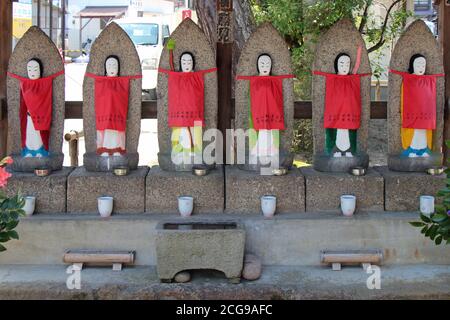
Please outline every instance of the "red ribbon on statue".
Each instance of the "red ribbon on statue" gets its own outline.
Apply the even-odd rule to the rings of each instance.
[[[100,76],[89,73],[86,73],[86,76],[95,79],[95,104],[96,126],[96,130],[105,130],[107,129],[121,131],[126,131],[126,127],[129,99],[129,83],[131,79],[135,79],[142,78],[143,75],[110,77],[104,76]]]
[[[8,72],[7,75],[20,81],[20,109],[19,113],[21,129],[21,139],[22,147],[25,147],[26,139],[27,115],[28,113],[32,120],[35,129],[39,131],[44,145],[44,149],[48,150],[49,138],[49,132],[51,125],[52,115],[53,79],[65,73],[63,69],[61,71],[46,77],[39,78],[34,80],[27,78]]]
[[[324,76],[326,80],[325,111],[324,109],[324,128],[345,129],[357,129],[360,127],[361,113],[361,102],[360,81],[361,77],[370,76],[370,74],[360,74],[340,75],[318,71],[312,72],[316,75]]]
[[[402,72],[395,70],[390,70],[390,72],[402,76],[403,80],[403,107],[402,126],[403,128],[424,129],[432,130],[436,128],[436,78],[444,76],[444,74],[422,75],[411,74],[406,72]]]
[[[280,75],[276,76],[236,76],[237,80],[250,80],[250,93],[251,107],[250,105],[254,129],[257,130],[265,129],[270,130],[285,130],[284,118],[282,79],[294,78],[294,75]]]
[[[218,69],[215,68],[193,72],[177,72],[159,68],[159,72],[168,74],[168,127],[194,127],[194,122],[199,121],[204,127],[204,74],[216,71]]]

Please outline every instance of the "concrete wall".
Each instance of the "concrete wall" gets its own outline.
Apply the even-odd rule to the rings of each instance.
[[[411,226],[407,223],[417,219],[417,213],[374,213],[358,214],[351,218],[347,218],[335,213],[303,213],[298,214],[282,214],[271,220],[265,219],[261,216],[221,215],[202,216],[202,219],[239,219],[245,224],[247,235],[246,246],[248,251],[254,252],[261,257],[265,265],[318,265],[320,250],[378,248],[383,249],[386,265],[427,263],[434,264],[450,264],[450,256],[445,246],[435,246],[432,242],[421,235],[418,229]],[[0,253],[0,264],[62,264],[63,253],[67,249],[99,249],[136,250],[136,265],[156,265],[155,247],[156,225],[162,219],[173,218],[178,216],[147,214],[113,216],[109,219],[101,219],[96,215],[53,215],[39,215],[22,219],[17,230],[21,238],[7,243],[8,251]],[[200,219],[195,216],[191,219]]]

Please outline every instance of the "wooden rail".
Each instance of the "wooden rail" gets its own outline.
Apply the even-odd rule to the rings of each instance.
[[[383,254],[381,250],[377,249],[367,249],[365,250],[347,250],[333,251],[327,250],[321,251],[321,264],[331,264],[333,270],[337,271],[341,270],[341,265],[344,264],[350,265],[355,264],[361,264],[365,270],[369,265],[373,264],[380,265],[383,259]]]
[[[294,105],[294,119],[312,119],[312,105],[311,101],[296,101]],[[82,119],[82,101],[67,101],[65,104],[65,119]],[[387,119],[387,101],[372,101],[370,115],[371,119]],[[157,111],[156,100],[142,101],[142,112],[141,119],[157,119]],[[2,99],[1,104],[0,117],[6,117],[6,102]],[[234,118],[234,98],[232,101],[232,114]]]
[[[122,270],[122,264],[127,264],[129,265],[134,263],[135,253],[134,251],[123,251],[81,250],[67,250],[63,257],[63,262],[67,263],[71,263],[77,265],[80,271],[84,264],[97,265],[113,265],[113,270],[118,271]]]

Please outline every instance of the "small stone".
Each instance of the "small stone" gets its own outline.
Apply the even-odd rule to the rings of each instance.
[[[262,270],[262,266],[261,259],[255,255],[253,254],[246,254],[245,256],[244,263],[244,267],[242,273],[242,277],[247,280],[256,280],[260,278]]]
[[[191,274],[189,272],[185,271],[177,273],[174,279],[175,282],[180,283],[185,283],[190,281],[191,279]]]

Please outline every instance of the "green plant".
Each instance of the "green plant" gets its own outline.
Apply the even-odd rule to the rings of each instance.
[[[0,161],[0,252],[6,250],[6,248],[3,244],[12,239],[19,239],[18,233],[14,230],[17,226],[19,222],[19,217],[24,214],[23,208],[25,203],[25,200],[19,194],[12,197],[7,197],[1,188],[5,188],[7,184],[7,180],[12,176],[6,171],[4,167],[8,164],[12,164],[12,159],[8,157]]]
[[[414,221],[409,223],[414,227],[421,228],[421,232],[426,237],[430,238],[436,245],[440,245],[442,243],[450,244],[450,169],[446,169],[445,172],[447,176],[446,182],[446,186],[442,189],[438,191],[437,196],[440,202],[435,207],[435,213],[428,217],[422,214],[420,216],[420,221]],[[446,145],[450,148],[450,140],[446,141]]]

